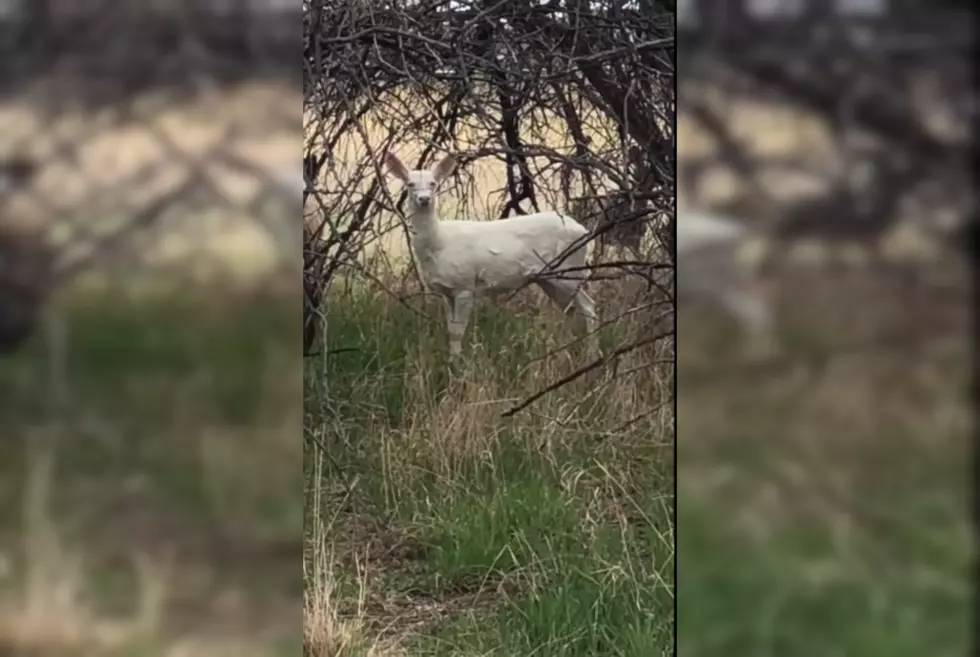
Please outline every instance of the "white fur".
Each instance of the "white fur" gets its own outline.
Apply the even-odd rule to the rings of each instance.
[[[754,268],[742,255],[752,244],[754,233],[742,224],[723,216],[697,212],[681,212],[677,220],[677,296],[679,304],[703,301],[716,304],[732,315],[741,325],[756,349],[766,352],[774,346],[773,323],[769,304],[761,292]]]
[[[539,286],[564,312],[581,314],[591,335],[597,326],[595,304],[583,289],[586,278],[586,248],[582,239],[589,231],[573,219],[555,212],[544,212],[494,221],[444,221],[439,219],[436,206],[437,186],[455,169],[455,159],[450,154],[432,170],[409,170],[392,154],[388,154],[387,164],[394,175],[404,182],[408,193],[408,215],[412,235],[411,244],[423,281],[430,290],[441,295],[446,300],[450,353],[455,356],[461,353],[462,338],[468,325],[476,296],[483,294],[493,295],[517,289],[531,282]],[[555,266],[548,267],[578,241],[582,245]],[[590,347],[595,350],[594,335],[590,338]]]
[[[703,246],[709,246],[725,242],[736,242],[748,237],[749,231],[745,226],[726,217],[710,213],[696,212],[686,212],[679,215],[677,223],[677,246],[678,252],[690,252],[695,251]]]
[[[302,169],[297,167],[292,167],[287,169],[279,169],[274,172],[275,185],[285,193],[301,197],[306,188],[306,183],[304,173]]]

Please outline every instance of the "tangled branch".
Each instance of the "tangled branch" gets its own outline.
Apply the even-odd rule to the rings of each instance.
[[[486,0],[393,2],[374,0],[348,3],[310,2],[306,13],[304,48],[307,157],[324,163],[308,206],[306,289],[308,326],[318,314],[331,281],[340,271],[392,266],[383,250],[369,249],[399,227],[397,216],[405,199],[388,196],[379,162],[387,148],[410,153],[414,166],[430,166],[441,151],[454,151],[462,164],[448,191],[454,216],[489,219],[552,209],[569,212],[574,200],[591,199],[608,207],[607,198],[629,197],[631,212],[607,211],[594,223],[596,234],[645,234],[656,225],[662,237],[671,233],[674,191],[674,20],[672,3],[568,0],[499,3]],[[657,244],[628,269],[631,276],[647,279],[647,290],[665,288],[660,261],[669,244]],[[307,352],[314,340],[306,335]]]

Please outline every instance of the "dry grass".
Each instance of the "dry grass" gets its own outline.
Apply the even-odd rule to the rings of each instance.
[[[303,641],[305,653],[314,657],[327,656],[336,657],[359,654],[365,657],[400,657],[404,654],[395,644],[372,640],[370,631],[365,628],[365,611],[363,607],[364,595],[359,595],[357,608],[352,617],[341,617],[341,607],[338,603],[335,580],[338,567],[333,553],[326,548],[330,542],[329,529],[320,515],[314,514],[307,528],[307,554],[311,555],[309,559],[304,559],[304,578],[306,583],[304,597],[304,620]],[[309,505],[314,509],[322,509],[321,490],[315,487]],[[322,475],[322,464],[316,464],[315,475]]]
[[[40,514],[31,520],[35,532],[41,531],[47,536],[35,536],[29,541],[34,551],[25,558],[26,585],[20,599],[6,600],[0,604],[0,655],[113,655],[150,641],[159,630],[161,605],[166,593],[166,573],[158,571],[156,564],[138,555],[140,600],[130,618],[109,618],[86,599],[85,575],[75,555],[64,553],[54,531],[43,532],[42,526],[51,524],[51,519]]]
[[[71,408],[52,416],[44,401],[52,390],[45,376],[46,347],[40,343],[4,362],[0,406],[6,429],[0,472],[0,604],[0,655],[295,655],[301,642],[301,605],[296,559],[301,547],[301,379],[290,319],[299,305],[295,284],[270,284],[260,276],[279,264],[274,244],[240,208],[259,192],[257,181],[213,167],[208,172],[228,201],[206,212],[169,217],[128,246],[139,255],[121,257],[124,287],[116,276],[94,275],[58,295],[58,312],[69,322],[68,369]],[[301,149],[298,93],[264,83],[208,92],[187,102],[162,94],[147,94],[128,107],[109,107],[96,115],[71,108],[53,114],[40,91],[10,100],[0,109],[3,154],[31,154],[43,163],[35,186],[3,202],[4,219],[38,227],[55,223],[54,239],[75,240],[65,229],[82,227],[96,235],[113,229],[147,199],[174,184],[216,143],[265,168],[294,167]],[[181,272],[224,274],[206,286],[201,276],[175,280],[146,276],[146,264],[177,265]],[[26,447],[57,438],[54,470],[29,466]],[[126,183],[142,169],[153,171],[141,185]],[[55,153],[61,144],[76,150],[74,160]],[[179,153],[163,148],[169,140]]]
[[[331,349],[348,350],[317,366],[311,380],[329,379],[330,397],[313,385],[308,393],[309,432],[325,449],[306,475],[317,502],[311,512],[325,523],[322,535],[308,537],[308,561],[325,563],[325,555],[345,555],[307,581],[331,607],[307,608],[308,619],[348,641],[347,647],[326,654],[360,654],[374,641],[422,655],[534,654],[655,654],[671,650],[671,637],[646,628],[656,643],[643,643],[607,615],[571,612],[602,607],[618,619],[632,619],[637,607],[620,607],[615,590],[647,601],[646,617],[657,617],[673,604],[669,567],[673,557],[673,531],[669,518],[673,441],[672,368],[647,369],[617,378],[583,381],[550,396],[511,422],[499,412],[575,366],[567,357],[534,359],[557,346],[564,329],[534,294],[523,295],[505,310],[487,307],[470,338],[469,356],[461,368],[447,375],[439,308],[411,295],[417,290],[400,282],[387,281],[406,306],[382,292],[366,292],[362,286],[335,289],[329,303]],[[813,121],[809,130],[787,114],[777,131],[767,116],[763,151],[791,150],[828,140]],[[692,415],[687,439],[699,443],[699,428],[719,418],[710,397],[688,388],[683,410]],[[503,186],[501,173],[481,170],[467,193],[478,204],[487,199],[483,215],[493,214],[494,193]],[[650,330],[650,317],[629,319],[610,333],[633,335]],[[339,152],[351,167],[364,155],[363,134]],[[697,136],[682,119],[679,134],[683,153],[696,151]],[[695,492],[714,479],[695,468],[682,471]],[[611,312],[622,292],[609,284],[595,294]],[[682,331],[697,354],[713,337]],[[577,621],[580,635],[561,623],[559,610]],[[641,355],[645,359],[672,361],[673,351]],[[658,548],[633,552],[651,534]],[[649,554],[656,554],[654,568],[637,568]],[[639,363],[625,359],[618,371],[629,372]],[[725,344],[707,354],[725,360]],[[584,559],[570,565],[570,552],[584,553]],[[573,535],[574,550],[561,540]],[[657,604],[642,596],[653,590]],[[586,572],[589,586],[576,578]]]
[[[48,388],[39,344],[5,363],[4,390],[0,398],[9,433],[0,469],[1,543],[11,548],[0,555],[12,567],[0,577],[0,655],[294,655],[300,640],[301,609],[295,560],[300,548],[301,380],[291,332],[292,297],[263,299],[268,315],[255,316],[256,296],[239,298],[214,289],[175,297],[172,290],[108,290],[72,289],[60,306],[70,323],[69,364],[71,408],[52,416],[43,404]]]
[[[469,335],[466,360],[449,373],[439,306],[411,294],[411,283],[388,281],[407,301],[407,307],[381,291],[360,285],[336,288],[328,303],[332,349],[352,349],[309,371],[308,432],[323,449],[311,452],[307,462],[308,496],[312,501],[308,523],[308,627],[333,628],[332,636],[356,636],[369,643],[320,655],[362,655],[371,641],[415,655],[529,654],[600,654],[609,650],[631,655],[671,653],[672,585],[672,347],[667,343],[623,357],[619,377],[601,376],[567,386],[512,419],[501,417],[502,411],[575,367],[574,354],[546,355],[572,336],[558,315],[530,292],[507,308],[482,306]],[[648,330],[639,316],[609,328],[602,338],[611,344]],[[609,317],[620,309],[612,298],[605,309]],[[329,396],[314,382],[328,380]]]
[[[967,652],[969,594],[966,575],[972,563],[968,503],[968,310],[954,272],[933,272],[915,289],[887,275],[852,272],[796,277],[779,300],[785,353],[780,361],[753,368],[732,363],[719,355],[726,328],[681,315],[678,393],[678,529],[683,605],[677,640],[688,657],[748,654],[847,654],[863,656],[932,654],[953,656]]]

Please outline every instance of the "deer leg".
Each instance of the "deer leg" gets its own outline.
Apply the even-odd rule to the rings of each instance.
[[[451,356],[456,357],[462,353],[462,341],[470,319],[474,303],[474,294],[468,290],[454,294],[448,298],[447,326],[449,337],[449,351]]]
[[[774,345],[774,336],[772,320],[768,304],[762,296],[755,290],[748,288],[729,289],[721,298],[721,303],[739,322],[750,341],[751,350],[756,353],[762,354],[770,352]]]
[[[566,280],[540,280],[536,283],[562,311],[568,318],[578,314],[584,322],[590,352],[598,354],[598,344],[595,332],[598,327],[598,320],[595,303],[589,295],[584,291],[584,281]]]

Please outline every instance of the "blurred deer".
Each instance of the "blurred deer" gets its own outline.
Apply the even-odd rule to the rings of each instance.
[[[730,217],[710,213],[686,211],[679,213],[676,224],[676,285],[678,306],[697,305],[712,305],[726,312],[738,322],[746,339],[745,345],[752,356],[766,356],[775,353],[777,346],[776,328],[769,301],[763,291],[758,271],[743,255],[748,244],[757,237],[754,231]]]
[[[913,226],[919,233],[940,236],[960,225],[961,219],[936,219],[933,215],[942,214],[943,199],[937,198],[933,187],[945,188],[949,185],[931,183],[922,170],[892,152],[854,152],[841,173],[829,176],[800,165],[781,162],[760,162],[760,167],[791,167],[824,181],[826,190],[790,199],[775,199],[759,184],[749,186],[734,197],[720,201],[705,200],[703,181],[709,162],[682,163],[681,175],[685,188],[691,190],[696,204],[710,211],[745,221],[762,235],[766,244],[765,266],[771,266],[790,257],[804,244],[819,246],[822,252],[841,256],[847,252],[861,256],[861,261],[882,267],[889,262],[886,245],[899,229]],[[906,221],[910,201],[918,204],[911,221]],[[965,215],[964,204],[954,201],[956,215]],[[837,267],[844,263],[840,258],[835,258]]]

